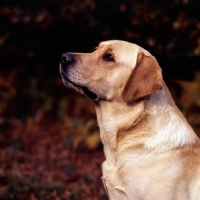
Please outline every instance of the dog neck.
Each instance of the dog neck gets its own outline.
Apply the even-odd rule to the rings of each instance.
[[[99,103],[99,104],[95,106],[96,110],[98,123],[100,130],[101,139],[104,146],[104,150],[106,158],[107,163],[112,164],[112,165],[116,163],[116,157],[118,153],[119,150],[123,148],[123,143],[119,145],[119,137],[121,142],[121,137],[125,131],[130,132],[134,126],[142,121],[145,116],[144,108],[145,104],[144,101],[136,102],[138,103],[133,103],[131,106],[126,104],[125,102],[119,101],[121,102],[115,101],[103,101]],[[139,138],[138,135],[134,135],[134,133],[130,135],[134,137],[134,143],[131,144],[132,148],[134,145],[138,146],[138,141],[136,142],[137,139],[142,140],[142,138]],[[131,117],[131,122],[130,120]]]
[[[169,151],[172,149],[182,148],[183,146],[188,145],[195,144],[199,140],[197,136],[183,115],[177,107],[174,102],[168,89],[164,84],[163,90],[159,91],[153,95],[151,95],[149,103],[147,106],[147,108],[153,117],[151,119],[154,129],[154,134],[145,141],[145,148],[156,151],[161,152]]]
[[[104,150],[107,164],[111,165],[115,165],[117,161],[117,155],[125,150],[130,149],[133,151],[150,152],[155,151],[162,152],[181,147],[188,144],[195,144],[197,137],[188,123],[175,105],[165,84],[163,89],[150,96],[150,98],[128,105],[124,102],[102,101],[97,105],[95,105],[102,143],[104,144]]]

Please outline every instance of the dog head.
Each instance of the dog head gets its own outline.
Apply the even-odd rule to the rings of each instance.
[[[60,66],[60,70],[64,84],[67,86],[72,88],[96,101],[101,100],[105,100],[109,101],[114,100],[119,101],[121,100],[129,103],[148,96],[162,89],[163,79],[162,81],[161,69],[156,60],[149,52],[135,44],[129,43],[124,41],[113,40],[100,43],[94,52],[90,53],[66,53],[62,54]]]

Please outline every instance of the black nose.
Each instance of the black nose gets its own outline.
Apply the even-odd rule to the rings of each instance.
[[[61,65],[64,66],[65,66],[74,61],[74,56],[72,54],[68,53],[64,53],[63,55],[62,53],[61,60]]]

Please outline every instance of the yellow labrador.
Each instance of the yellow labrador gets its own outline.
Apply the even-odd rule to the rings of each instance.
[[[94,100],[100,132],[102,142],[103,142],[106,159],[102,165],[103,175],[102,179],[110,200],[200,200],[200,141],[186,120],[176,106],[164,82],[161,74],[161,70],[155,58],[147,51],[138,45],[123,41],[113,40],[100,43],[94,52],[90,53],[64,53],[61,59],[60,70],[64,84],[68,87],[72,88]]]

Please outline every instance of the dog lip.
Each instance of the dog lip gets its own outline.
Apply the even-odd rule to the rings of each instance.
[[[69,79],[65,73],[66,72],[61,71],[61,74],[64,81],[73,85],[77,87],[82,87],[78,85],[73,82]]]
[[[93,92],[86,87],[81,87],[86,96],[87,96],[92,99],[94,100],[98,100],[98,96]]]
[[[69,79],[65,73],[66,72],[61,71],[62,76],[65,82],[68,83],[72,84],[73,85],[78,88],[81,88],[85,95],[90,98],[94,100],[98,100],[98,96],[92,91],[86,87],[85,86],[81,86],[76,84],[70,80]]]

